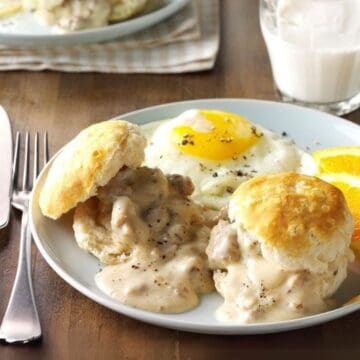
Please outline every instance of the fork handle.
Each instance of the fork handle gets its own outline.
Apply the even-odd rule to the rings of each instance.
[[[19,252],[17,269],[15,279],[11,293],[9,302],[0,328],[0,339],[4,339],[8,342],[27,342],[35,339],[41,336],[41,328],[35,302],[32,285],[31,272],[31,233],[29,223],[28,211],[23,211],[21,223],[21,231]]]

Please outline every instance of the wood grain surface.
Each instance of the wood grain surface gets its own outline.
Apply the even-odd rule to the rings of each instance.
[[[175,101],[200,98],[226,97],[277,100],[273,87],[271,72],[265,46],[260,33],[258,17],[258,0],[222,0],[221,14],[222,30],[220,51],[215,68],[210,72],[179,75],[163,75],[71,74],[52,72],[17,72],[0,73],[0,102],[7,110],[13,123],[14,130],[49,130],[52,154],[87,125],[116,115],[148,106]],[[51,270],[39,253],[33,247],[33,274],[36,297],[44,335],[42,341],[33,344],[12,346],[0,344],[0,359],[147,359],[228,359],[249,357],[253,359],[280,357],[318,357],[353,359],[360,358],[360,312],[326,324],[302,330],[262,336],[217,336],[201,335],[169,330],[141,323],[111,311],[93,302],[69,286]],[[13,211],[10,227],[0,232],[0,316],[4,313],[15,274],[20,224],[20,215]],[[360,110],[346,117],[360,125]]]

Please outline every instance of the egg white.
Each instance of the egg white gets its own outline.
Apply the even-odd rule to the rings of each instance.
[[[206,125],[197,115],[197,110],[189,110],[173,119],[149,123],[143,126],[143,131],[148,140],[148,144],[145,150],[145,165],[151,167],[157,167],[167,174],[178,174],[190,177],[195,185],[195,190],[192,196],[195,201],[214,209],[220,209],[228,204],[229,198],[235,189],[243,182],[256,175],[289,171],[293,171],[309,175],[315,175],[317,167],[312,157],[295,146],[294,142],[256,124],[257,131],[264,133],[257,143],[236,158],[224,160],[210,160],[203,158],[191,156],[183,153],[170,141],[172,129],[180,125],[190,125],[197,131],[206,131]]]

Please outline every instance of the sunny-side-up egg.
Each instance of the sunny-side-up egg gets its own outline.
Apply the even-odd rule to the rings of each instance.
[[[293,171],[311,175],[316,174],[316,166],[310,155],[305,153],[296,147],[293,141],[252,123],[242,116],[217,110],[202,110],[195,109],[189,110],[170,120],[159,121],[145,125],[143,129],[148,139],[148,145],[145,151],[145,164],[150,167],[159,167],[163,172],[190,176],[195,186],[193,196],[195,200],[211,208],[219,209],[227,205],[229,197],[241,182],[259,174]]]

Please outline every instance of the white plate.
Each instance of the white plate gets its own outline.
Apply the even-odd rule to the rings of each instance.
[[[41,215],[38,205],[38,196],[47,173],[47,167],[41,174],[35,188],[31,204],[31,224],[35,241],[41,253],[49,264],[66,282],[91,299],[113,310],[133,318],[146,322],[166,327],[195,332],[221,334],[254,334],[276,332],[306,327],[325,322],[346,315],[360,308],[360,303],[353,304],[313,316],[295,320],[264,324],[246,325],[228,325],[217,321],[214,316],[214,311],[222,301],[219,295],[214,293],[203,297],[200,305],[191,311],[180,314],[158,314],[133,308],[122,304],[112,299],[100,291],[95,284],[94,276],[100,264],[93,256],[80,249],[75,242],[72,229],[72,214],[67,215],[57,221],[53,221]],[[243,115],[254,122],[280,133],[286,131],[304,150],[307,146],[312,150],[323,147],[342,145],[359,145],[360,133],[360,126],[336,117],[324,113],[286,104],[272,102],[252,100],[220,99],[213,100],[209,99],[168,104],[153,107],[127,114],[119,117],[140,124],[144,124],[151,121],[173,117],[190,108],[206,108],[219,109]],[[360,268],[354,266],[349,274],[348,278],[336,294],[336,299],[341,305],[353,296],[360,293]]]
[[[124,36],[144,29],[160,22],[177,12],[187,4],[190,0],[166,0],[166,4],[159,9],[145,15],[139,16],[129,20],[99,28],[83,30],[71,33],[59,34],[53,29],[38,22],[34,15],[24,12],[15,15],[6,19],[0,19],[0,44],[15,46],[47,46],[70,45],[105,41]]]

